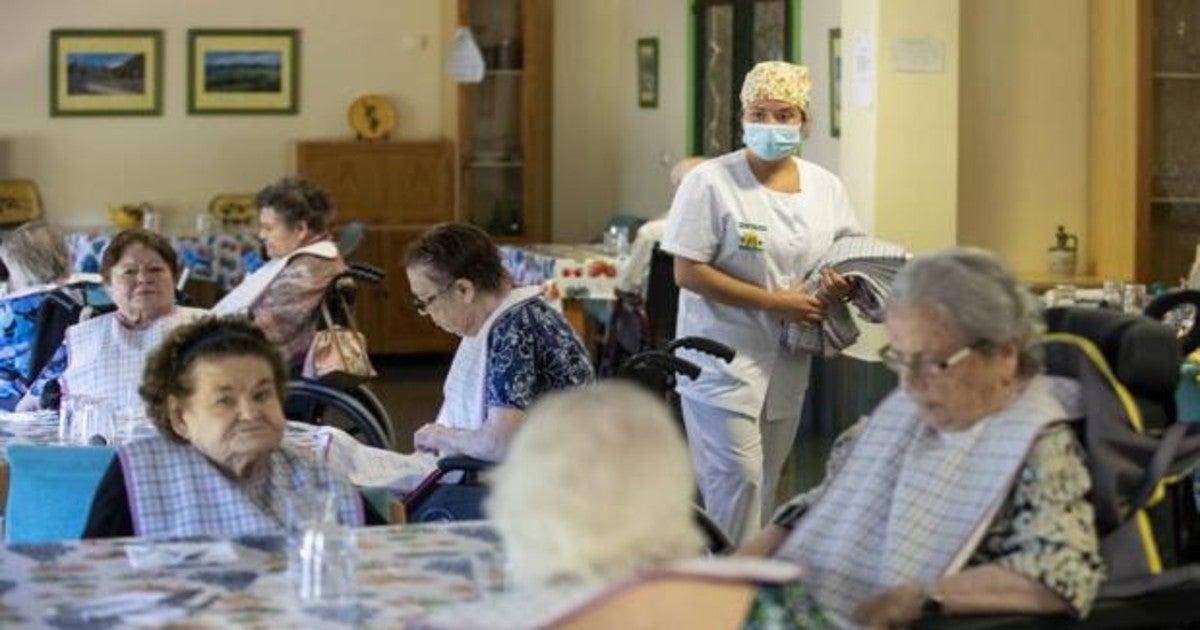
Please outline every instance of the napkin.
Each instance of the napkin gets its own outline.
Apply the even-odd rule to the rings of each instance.
[[[153,543],[133,545],[124,548],[132,568],[140,570],[183,565],[223,564],[237,562],[237,555],[230,541],[185,542]]]
[[[45,621],[53,626],[64,627],[108,627],[113,625],[156,626],[181,618],[214,602],[219,596],[218,592],[202,588],[191,588],[174,591],[158,591],[142,590],[106,595],[50,608]]]

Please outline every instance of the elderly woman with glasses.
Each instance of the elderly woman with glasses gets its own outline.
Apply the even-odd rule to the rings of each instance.
[[[1043,326],[1035,301],[993,254],[973,249],[952,249],[912,260],[896,279],[885,322],[889,344],[880,353],[885,364],[900,375],[900,387],[867,418],[839,437],[830,456],[825,480],[816,488],[795,498],[776,513],[772,525],[744,547],[743,552],[792,560],[806,568],[815,600],[836,618],[875,627],[905,626],[927,613],[960,614],[1016,612],[1086,614],[1104,577],[1093,513],[1087,497],[1091,484],[1081,448],[1064,419],[1078,417],[1079,387],[1075,381],[1042,374],[1038,336]]]
[[[496,246],[485,232],[471,225],[448,223],[431,228],[408,246],[404,262],[413,297],[413,307],[443,329],[462,338],[444,385],[444,399],[435,422],[422,426],[413,437],[418,450],[440,454],[464,454],[495,462],[502,458],[510,436],[525,416],[525,410],[540,394],[589,382],[592,374],[588,353],[564,317],[541,298],[539,287],[515,287],[500,261]]]

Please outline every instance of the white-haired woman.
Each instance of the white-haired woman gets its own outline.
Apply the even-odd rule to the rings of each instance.
[[[11,411],[25,394],[33,377],[31,361],[38,330],[38,316],[42,303],[50,292],[68,285],[82,295],[102,292],[98,276],[71,275],[70,254],[61,231],[44,221],[31,221],[20,226],[5,236],[0,246],[0,258],[8,274],[8,292],[0,302],[0,409]]]
[[[826,269],[821,290],[812,296],[798,287],[836,238],[862,232],[843,184],[829,171],[792,155],[801,142],[802,129],[809,119],[811,81],[805,67],[779,61],[759,63],[746,75],[741,92],[744,149],[707,160],[686,176],[674,198],[661,247],[675,257],[674,277],[681,288],[676,335],[708,337],[738,349],[732,364],[698,352],[686,356],[704,369],[698,379],[681,379],[678,386],[692,455],[706,509],[734,540],[744,540],[756,533],[774,508],[776,484],[795,439],[810,369],[810,356],[785,350],[780,342],[788,322],[815,324],[821,320],[826,304],[845,298],[853,288],[846,280]]]
[[[507,594],[439,611],[413,625],[420,628],[537,628],[564,625],[581,628],[614,627],[613,610],[604,610],[626,586],[636,586],[636,578],[668,566],[699,555],[704,543],[693,513],[694,482],[686,446],[671,414],[660,400],[629,383],[609,381],[547,395],[532,406],[526,420],[512,442],[507,459],[495,469],[486,510],[504,542],[509,590]],[[782,619],[791,628],[825,628],[823,617],[804,595],[803,586],[793,581],[764,585],[751,576],[734,587],[740,594],[732,598],[688,602],[688,608],[701,611],[710,625],[715,618],[724,620],[718,627],[775,628]],[[660,602],[654,618],[677,626],[683,619],[673,600]]]
[[[836,441],[823,484],[780,509],[771,525],[743,551],[793,560],[806,569],[817,602],[838,617],[874,627],[905,626],[930,611],[952,614],[1023,612],[1086,614],[1104,577],[1092,507],[1086,498],[1091,484],[1081,449],[1065,419],[1078,416],[1079,386],[1074,381],[1042,374],[1038,335],[1043,326],[1036,302],[994,255],[978,249],[952,249],[912,260],[895,280],[885,322],[889,343],[880,353],[885,364],[900,374],[900,388]]]

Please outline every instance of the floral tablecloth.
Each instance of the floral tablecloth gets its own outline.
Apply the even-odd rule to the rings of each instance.
[[[476,599],[503,589],[503,556],[498,537],[487,523],[477,522],[363,528],[358,530],[359,584],[356,598],[344,604],[306,604],[295,598],[286,571],[286,553],[283,537],[234,538],[235,563],[183,564],[162,568],[133,570],[124,548],[146,542],[138,538],[15,545],[0,550],[0,627],[79,627],[62,619],[62,609],[106,596],[134,592],[173,594],[202,591],[196,607],[173,611],[181,617],[170,622],[173,627],[202,628],[296,628],[337,627],[397,628],[437,606]],[[92,619],[87,627],[121,627],[123,619]]]
[[[261,244],[256,236],[249,232],[216,232],[202,235],[180,235],[168,237],[179,258],[181,265],[189,270],[193,278],[215,282],[226,290],[236,287],[248,272],[252,272],[263,263],[260,252]],[[66,238],[74,268],[81,273],[98,273],[102,253],[113,236],[112,231],[100,230],[85,230],[67,233]]]
[[[614,300],[617,271],[617,259],[600,244],[534,244],[521,246],[500,246],[501,262],[512,276],[517,286],[543,285],[548,298],[585,298],[605,300]]]

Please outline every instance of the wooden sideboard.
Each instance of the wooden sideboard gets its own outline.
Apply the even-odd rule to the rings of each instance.
[[[333,200],[338,225],[359,220],[368,226],[364,241],[351,259],[378,266],[386,272],[385,280],[378,286],[366,287],[360,292],[357,310],[358,324],[367,337],[372,354],[398,354],[453,351],[458,339],[434,326],[431,321],[415,312],[409,304],[411,294],[402,264],[403,252],[408,243],[434,224],[456,219],[454,196],[454,147],[449,141],[404,142],[305,141],[297,145],[297,173],[324,186]]]

